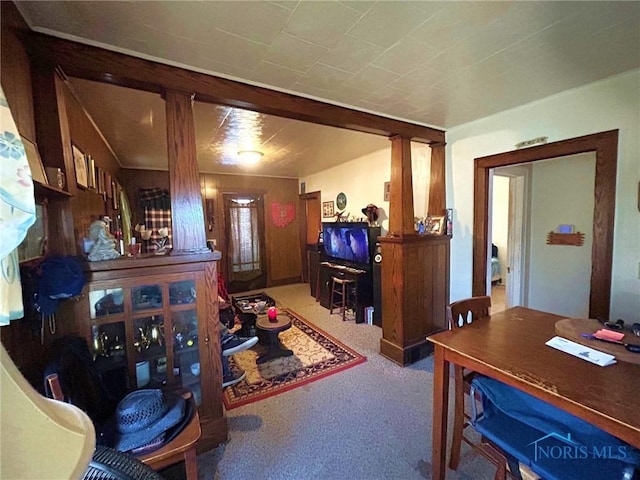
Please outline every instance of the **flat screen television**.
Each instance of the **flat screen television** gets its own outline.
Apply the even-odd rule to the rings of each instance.
[[[370,250],[368,230],[368,224],[365,222],[322,222],[322,228],[323,248],[326,255],[333,259],[362,264],[370,264]]]

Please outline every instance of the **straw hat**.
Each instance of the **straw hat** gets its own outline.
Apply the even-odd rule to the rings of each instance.
[[[117,407],[115,415],[116,437],[114,448],[121,451],[129,451],[143,446],[149,443],[183,420],[185,413],[185,399],[178,396],[165,396],[160,389],[143,389],[131,392],[121,400]]]

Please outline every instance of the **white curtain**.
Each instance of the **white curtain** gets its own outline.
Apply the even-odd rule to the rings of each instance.
[[[232,200],[230,203],[229,213],[230,217],[230,247],[232,264],[231,267],[231,280],[235,280],[246,281],[257,277],[261,275],[261,265],[258,226],[258,212],[257,205],[253,202],[246,204],[237,203]]]

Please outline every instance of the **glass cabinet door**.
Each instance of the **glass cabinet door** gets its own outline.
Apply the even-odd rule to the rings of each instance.
[[[91,326],[92,340],[91,350],[93,355],[94,363],[95,367],[100,374],[105,385],[116,399],[120,399],[125,395],[130,388],[128,369],[126,343],[126,329],[124,320],[110,323],[105,323]]]
[[[171,311],[173,343],[173,374],[179,385],[184,388],[192,391],[196,403],[200,406],[201,400],[200,369],[200,361],[198,337],[198,323],[196,307],[196,295],[195,282],[191,280],[171,283],[169,287]]]
[[[164,327],[164,318],[161,314],[136,318],[133,323],[133,330],[134,346],[136,353],[136,362],[135,366],[136,376],[136,384],[137,388],[160,388],[167,383],[167,358]]]
[[[122,288],[115,288],[113,289],[93,290],[89,292],[89,298],[90,318],[93,320],[100,317],[115,315],[124,313],[124,292]],[[124,338],[122,335],[120,338]]]
[[[134,311],[148,310],[155,309],[159,309],[163,307],[162,289],[161,285],[145,285],[132,288],[131,292],[132,296],[132,305]]]

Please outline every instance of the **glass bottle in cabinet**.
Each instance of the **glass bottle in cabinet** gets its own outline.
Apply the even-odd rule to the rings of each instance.
[[[134,319],[133,328],[134,348],[136,352],[136,384],[137,388],[159,388],[167,383],[167,358],[164,327],[164,319],[162,315],[154,315]]]

